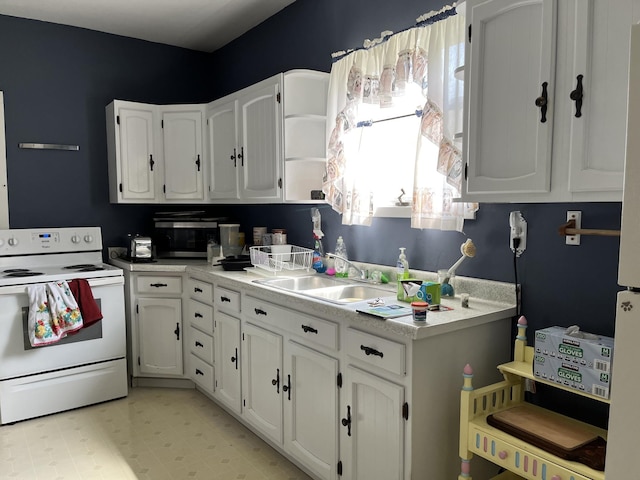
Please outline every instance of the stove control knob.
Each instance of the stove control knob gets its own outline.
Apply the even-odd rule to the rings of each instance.
[[[81,237],[77,235],[73,235],[71,238],[71,242],[75,244],[76,244],[80,243],[81,239]]]
[[[19,243],[17,238],[13,237],[12,237],[8,239],[7,242],[9,245],[10,246],[17,246],[18,244]]]
[[[84,241],[87,243],[92,243],[94,239],[93,238],[91,235],[85,235],[84,237]]]
[[[0,239],[0,247],[4,245],[4,240]]]

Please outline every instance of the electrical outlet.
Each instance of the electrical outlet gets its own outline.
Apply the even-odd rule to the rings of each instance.
[[[527,223],[520,211],[512,211],[509,218],[510,232],[510,237],[509,246],[518,258],[526,249]]]

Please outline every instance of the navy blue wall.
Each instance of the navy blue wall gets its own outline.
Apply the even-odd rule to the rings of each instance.
[[[298,67],[330,71],[332,51],[361,46],[363,39],[377,37],[383,29],[395,31],[412,26],[419,15],[442,5],[442,0],[322,0],[300,0],[214,54],[207,54],[64,26],[0,16],[0,90],[4,90],[5,102],[10,218],[11,228],[50,226],[102,225],[106,245],[120,245],[126,233],[132,231],[149,232],[153,206],[110,205],[108,198],[104,107],[114,98],[156,103],[206,102],[275,74]],[[534,329],[552,325],[578,324],[585,330],[613,336],[619,239],[607,237],[583,237],[581,247],[567,246],[557,232],[568,210],[583,210],[583,225],[588,228],[620,228],[620,203],[586,203],[582,204],[482,204],[476,220],[466,222],[465,232],[477,246],[477,256],[464,262],[457,272],[461,275],[512,282],[514,278],[513,257],[508,247],[508,218],[510,210],[521,210],[529,225],[528,249],[518,261],[519,278],[523,286],[523,312],[530,322],[529,339]],[[339,216],[325,205],[321,207],[327,249],[333,249],[337,235],[343,235],[353,260],[394,265],[400,245],[406,247],[412,268],[431,270],[450,266],[459,256],[464,235],[456,232],[421,231],[409,228],[409,219],[375,219],[371,227],[343,227]],[[249,239],[253,225],[288,228],[290,242],[311,247],[311,205],[212,206],[209,211],[241,221]],[[80,152],[18,150],[19,141],[80,144]],[[581,409],[604,425],[607,413],[589,403]],[[574,396],[565,402],[574,407]]]

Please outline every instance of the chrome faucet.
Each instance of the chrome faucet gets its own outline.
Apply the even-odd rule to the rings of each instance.
[[[342,261],[346,263],[349,267],[354,269],[356,272],[360,280],[367,280],[367,272],[361,269],[349,260],[339,255],[332,253],[326,253],[326,256],[341,260]]]

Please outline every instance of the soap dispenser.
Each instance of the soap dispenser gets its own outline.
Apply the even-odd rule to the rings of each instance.
[[[410,278],[408,261],[405,253],[406,247],[399,247],[400,253],[397,262],[397,269],[396,273],[397,281],[397,298],[400,302],[405,300],[405,292],[401,281]]]

